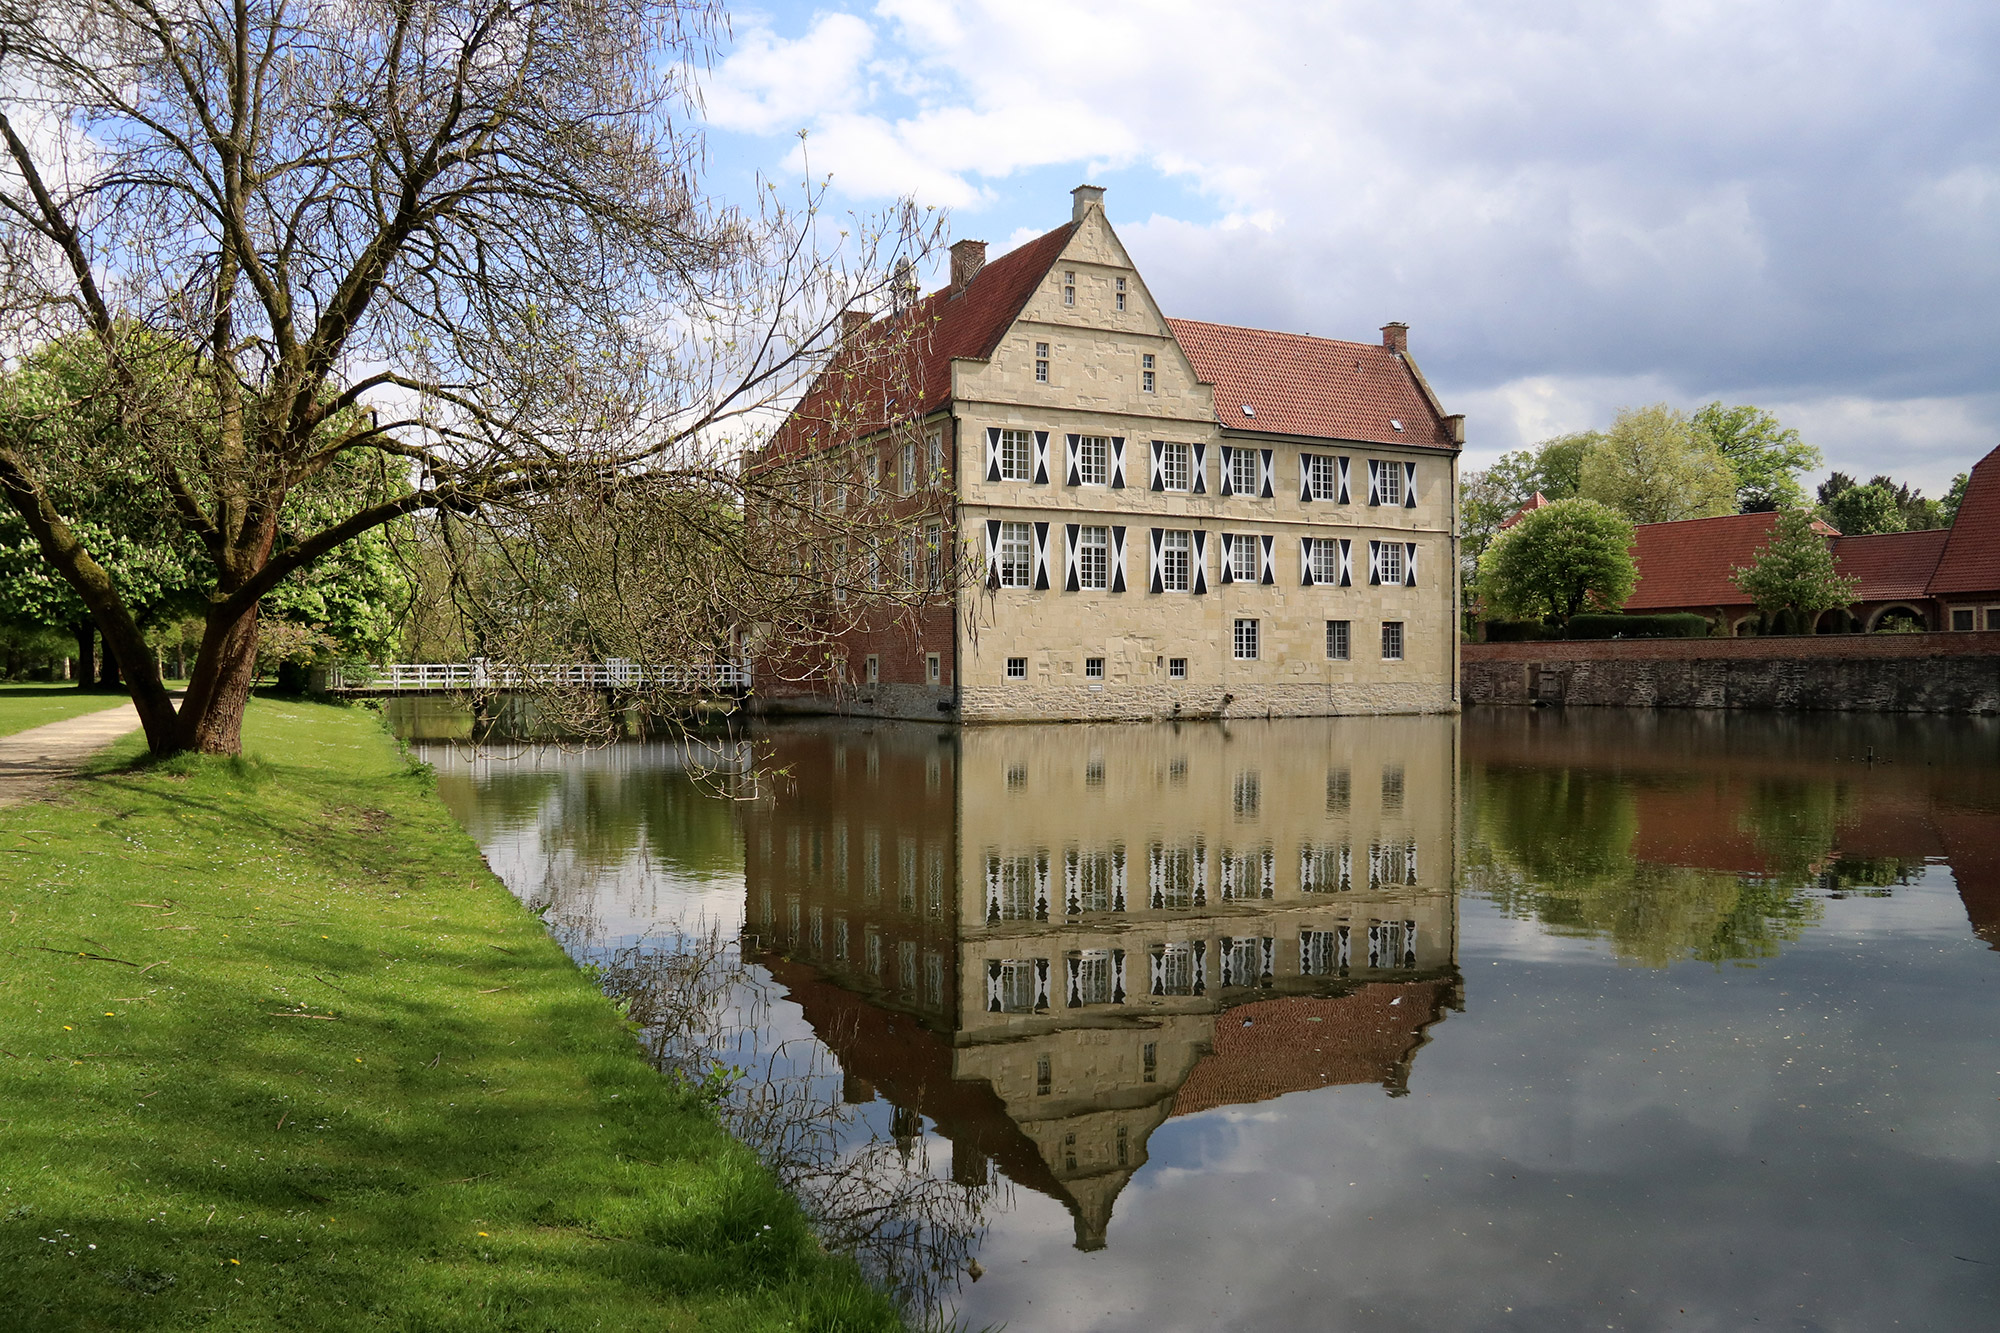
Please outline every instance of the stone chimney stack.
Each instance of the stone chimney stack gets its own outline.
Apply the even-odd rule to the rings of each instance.
[[[892,309],[899,314],[915,303],[917,296],[917,286],[914,266],[908,258],[898,260],[891,274]]]
[[[984,266],[986,255],[986,242],[981,240],[958,240],[950,246],[950,286],[954,294],[962,291],[974,279]]]
[[[849,308],[841,313],[840,340],[842,344],[848,343],[858,334],[867,328],[872,321],[871,315],[865,311]]]
[[[1105,191],[1103,187],[1088,185],[1081,185],[1072,190],[1073,202],[1072,221],[1081,223],[1093,206],[1102,212]]]
[[[1400,354],[1407,354],[1408,332],[1408,325],[1399,321],[1394,321],[1382,326],[1381,330],[1384,347]]]

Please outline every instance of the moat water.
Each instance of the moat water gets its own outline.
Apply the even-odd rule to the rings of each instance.
[[[827,1231],[926,1313],[1016,1329],[1968,1329],[2000,1326],[2000,721],[1512,710],[1439,718],[965,729],[853,722],[762,727],[710,744],[635,743],[591,751],[419,741],[445,796],[505,881],[640,1017],[659,1060],[715,1088],[724,1112],[804,1197]],[[453,719],[402,705],[411,735],[446,736]]]

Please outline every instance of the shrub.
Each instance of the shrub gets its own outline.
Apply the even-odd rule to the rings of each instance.
[[[1621,638],[1700,638],[1709,636],[1710,628],[1707,618],[1697,613],[1649,614],[1582,614],[1572,617],[1568,623],[1568,637],[1576,640]]]
[[[1540,621],[1530,620],[1489,620],[1484,623],[1484,640],[1491,643],[1537,641],[1552,638],[1552,631]]]

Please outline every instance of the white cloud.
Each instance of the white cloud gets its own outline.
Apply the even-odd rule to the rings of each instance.
[[[875,31],[862,20],[846,13],[820,14],[804,36],[790,41],[778,36],[767,26],[752,24],[711,76],[702,80],[705,107],[711,123],[720,128],[758,134],[786,133],[806,128],[822,118],[859,102],[865,94],[864,65],[875,44]]]

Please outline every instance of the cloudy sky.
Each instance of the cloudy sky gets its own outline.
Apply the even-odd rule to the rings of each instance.
[[[1067,219],[1069,187],[1086,180],[1108,187],[1107,211],[1164,307],[1178,315],[1368,340],[1390,318],[1412,325],[1412,350],[1451,408],[1469,414],[1469,464],[1554,433],[1606,423],[1617,406],[1665,399],[1691,408],[1714,397],[1771,407],[1849,472],[1890,471],[1936,493],[2000,437],[2000,8],[1987,0],[1682,0],[1670,4],[1435,0],[1322,4],[994,0],[861,0],[741,9],[706,86],[716,187],[745,193],[754,174],[831,173],[841,207],[876,208],[905,193],[951,211],[953,234],[1007,247]]]

